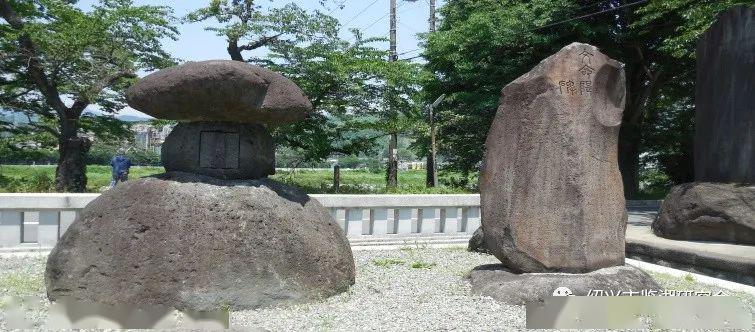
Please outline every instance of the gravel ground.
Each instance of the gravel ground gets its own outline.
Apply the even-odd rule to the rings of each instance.
[[[470,288],[465,278],[471,269],[478,265],[498,262],[493,256],[467,252],[462,249],[405,248],[401,250],[379,251],[354,251],[357,273],[356,283],[349,291],[320,302],[284,308],[271,308],[230,313],[232,329],[249,330],[261,329],[275,331],[326,330],[341,331],[370,330],[411,331],[418,330],[507,330],[525,329],[525,307],[502,305],[487,297],[469,296]],[[35,296],[44,297],[43,277],[45,256],[37,257],[0,257],[0,298],[10,296]],[[698,284],[691,278],[680,278],[659,274],[652,274],[665,289],[709,291],[718,292],[719,288]],[[27,314],[38,328],[43,325],[49,303],[45,300],[40,300],[40,306]],[[736,295],[744,305],[754,312],[755,296],[724,291],[725,295]],[[0,331],[5,327],[4,315],[0,315]]]

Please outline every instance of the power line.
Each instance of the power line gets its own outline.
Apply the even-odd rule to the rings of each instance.
[[[421,55],[416,55],[418,56],[414,56],[409,58],[401,59],[398,60],[400,61],[409,61],[414,59],[424,57]]]
[[[576,20],[590,17],[598,15],[605,13],[615,11],[624,8],[648,2],[650,0],[642,0],[622,5],[612,8],[588,14],[583,15],[552,23],[548,24],[525,31],[528,32],[537,30],[558,25],[572,21]],[[405,61],[411,60],[422,57],[422,55],[418,55],[416,56],[400,60]],[[595,5],[601,2],[597,1],[589,5],[581,7],[580,9]],[[411,53],[419,49],[414,49],[400,54],[400,55]]]
[[[413,32],[417,34],[421,33],[415,29],[414,28],[409,26],[405,24],[399,20],[397,20],[398,24],[399,24]]]
[[[403,55],[415,52],[417,51],[421,51],[421,49],[417,48],[415,49],[414,49],[407,51],[397,54],[398,55]]]
[[[627,7],[647,2],[650,0],[641,0],[639,1],[619,6],[614,8],[608,9],[590,14],[588,14],[576,17],[561,21],[549,24],[532,29],[526,32],[533,31],[553,26],[558,25],[572,21],[584,18],[590,17],[601,14],[617,10]]]
[[[361,30],[365,30],[370,28],[378,23],[384,19],[389,16],[390,13],[387,13],[376,20],[374,21],[366,27]],[[399,9],[407,3],[408,2],[402,2],[402,3],[398,5],[396,9]]]
[[[388,17],[389,14],[386,14],[374,21],[369,25],[362,30],[364,30],[368,29],[381,21],[387,17]]]
[[[326,15],[328,15],[332,14],[335,9],[338,8],[342,8],[342,7],[348,0],[344,0],[336,6],[332,8],[329,10],[328,11]]]
[[[379,1],[380,0],[374,0],[374,1],[364,8],[358,13],[347,21],[344,25],[343,23],[342,29],[346,27],[351,23],[357,18],[365,12],[371,7]]]

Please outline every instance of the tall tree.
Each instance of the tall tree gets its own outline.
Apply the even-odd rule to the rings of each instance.
[[[746,0],[719,0],[713,1],[669,0],[667,1],[652,1],[636,11],[638,18],[631,26],[638,34],[658,36],[650,46],[657,52],[664,55],[665,79],[661,91],[646,110],[646,120],[642,129],[642,153],[646,154],[643,163],[657,166],[663,171],[673,184],[694,181],[693,148],[694,125],[695,57],[696,44],[699,38],[715,20],[718,14],[736,5],[752,3]]]
[[[500,88],[533,67],[536,63],[571,42],[578,41],[597,45],[604,53],[626,64],[628,97],[620,134],[619,161],[626,197],[636,197],[639,189],[640,154],[659,149],[655,140],[647,139],[648,131],[658,127],[649,122],[679,113],[667,112],[671,104],[675,110],[688,109],[678,104],[690,100],[694,63],[689,55],[694,53],[694,39],[711,23],[715,13],[741,1],[734,0],[718,1],[676,0],[668,1],[651,1],[647,3],[613,0],[599,1],[539,1],[449,0],[441,10],[443,20],[438,32],[429,36],[427,43],[428,68],[436,75],[425,85],[430,95],[451,91],[448,101],[440,111],[441,151],[456,169],[466,172],[478,169],[486,133],[495,110]],[[689,90],[677,90],[681,85]]]
[[[436,32],[427,36],[425,56],[428,61],[425,69],[432,74],[424,83],[425,103],[432,103],[437,96],[447,94],[445,102],[435,110],[438,129],[438,151],[449,164],[447,168],[459,171],[465,175],[477,170],[481,161],[487,132],[497,107],[500,90],[503,86],[529,70],[542,59],[574,40],[576,27],[567,27],[572,35],[561,34],[547,30],[534,30],[538,27],[568,16],[578,6],[572,1],[531,1],[527,2],[504,0],[449,0],[440,8],[441,22]]]
[[[282,7],[275,7],[265,10],[254,0],[211,0],[207,6],[188,14],[185,19],[190,22],[204,22],[210,20],[218,21],[218,25],[208,26],[207,30],[214,31],[217,35],[226,39],[227,43],[227,51],[232,60],[241,61],[250,60],[242,53],[267,47],[286,45],[290,46],[324,37],[332,37],[338,34],[337,20],[319,11],[310,13],[293,2],[289,3]],[[321,5],[327,1],[321,0]]]
[[[377,48],[376,43],[386,41],[380,38],[363,38],[358,30],[350,30],[354,37],[347,41],[339,37],[338,32],[343,28],[335,18],[319,11],[307,11],[292,2],[279,7],[264,8],[251,0],[213,0],[207,6],[189,14],[186,19],[191,22],[208,22],[215,19],[218,23],[206,28],[228,41],[227,51],[231,59],[254,63],[281,73],[299,85],[312,102],[314,109],[307,120],[277,128],[273,132],[277,142],[303,155],[303,161],[316,161],[324,159],[334,153],[349,155],[370,152],[375,148],[377,139],[382,138],[398,126],[398,114],[389,115],[387,105],[408,100],[405,89],[412,85],[406,80],[413,77],[411,73],[412,65],[407,63],[387,64],[388,51]],[[255,50],[265,50],[264,56],[253,56]]]
[[[80,135],[83,131],[81,117],[87,107],[94,106],[107,113],[112,113],[125,107],[124,89],[135,80],[137,71],[148,71],[170,65],[174,62],[161,46],[161,39],[165,37],[174,38],[177,32],[171,24],[170,8],[155,6],[134,6],[131,0],[103,0],[88,13],[73,6],[76,1],[50,0],[0,0],[0,15],[5,21],[0,23],[0,51],[4,52],[0,60],[0,108],[31,115],[43,120],[35,122],[36,129],[45,131],[56,137],[60,157],[56,172],[56,190],[78,192],[86,190],[85,158],[91,144],[89,139]]]
[[[387,52],[372,45],[384,39],[362,39],[358,32],[354,31],[355,37],[353,42],[334,37],[325,38],[305,44],[279,44],[271,47],[266,59],[258,60],[254,62],[283,74],[298,84],[313,103],[313,111],[307,120],[279,128],[274,131],[276,140],[302,154],[305,161],[322,160],[334,153],[349,155],[373,151],[377,139],[386,136],[378,124],[376,115],[382,104],[385,91],[384,87],[389,71],[385,59]]]

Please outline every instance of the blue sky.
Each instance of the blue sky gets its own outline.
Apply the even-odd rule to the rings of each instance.
[[[390,0],[330,0],[326,8],[320,5],[318,0],[285,1],[259,0],[258,3],[265,8],[279,7],[291,2],[295,2],[300,6],[309,10],[320,10],[327,13],[336,18],[343,24],[350,22],[341,32],[343,38],[351,37],[348,28],[359,28],[366,37],[378,36],[387,37],[389,30],[389,21],[388,16]],[[180,34],[177,40],[166,39],[163,44],[167,51],[175,57],[185,61],[196,61],[214,59],[229,59],[226,49],[225,39],[204,28],[210,24],[200,23],[193,24],[183,24],[178,26]],[[398,0],[397,50],[401,58],[409,58],[419,54],[417,33],[426,32],[428,28],[429,8],[428,0],[419,0],[412,2]],[[171,7],[176,17],[181,17],[192,11],[207,5],[210,0],[133,0],[136,5],[159,5]],[[85,10],[96,4],[99,0],[82,0],[76,5]],[[127,108],[121,114],[143,115]],[[445,0],[436,0],[438,9]],[[341,3],[344,8],[338,8]],[[386,42],[384,48],[388,47]]]

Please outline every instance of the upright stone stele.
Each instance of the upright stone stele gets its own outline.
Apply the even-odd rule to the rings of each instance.
[[[487,295],[510,304],[523,304],[534,301],[541,301],[559,287],[567,287],[576,295],[586,295],[592,289],[659,289],[658,285],[644,272],[624,264],[625,233],[627,217],[617,157],[618,134],[625,102],[625,80],[623,64],[609,58],[592,45],[573,43],[543,61],[533,69],[503,88],[499,108],[488,134],[480,184],[484,245],[504,264],[477,267],[470,276],[473,292]]]
[[[654,233],[659,236],[677,240],[714,241],[755,245],[755,9],[749,5],[740,5],[718,15],[716,22],[699,38],[697,46],[696,119],[694,162],[696,182],[678,185],[672,188],[662,204],[659,213],[652,226]]]
[[[506,265],[519,272],[588,272],[601,268],[623,264],[626,220],[625,202],[617,160],[617,141],[625,100],[624,70],[621,63],[608,58],[591,45],[574,43],[541,62],[537,67],[506,86],[502,91],[501,102],[487,137],[484,164],[480,181],[483,226],[487,247]]]
[[[755,184],[755,9],[747,5],[741,5],[719,15],[715,23],[702,35],[697,44],[697,70],[695,108],[696,114],[695,150],[694,155],[695,180],[699,182],[709,182]]]
[[[49,256],[45,276],[48,297],[53,300],[66,297],[75,301],[137,306],[160,305],[187,310],[217,310],[227,306],[236,310],[314,301],[346,290],[355,280],[355,267],[348,240],[327,209],[302,191],[267,179],[274,171],[274,144],[266,127],[301,120],[311,109],[310,102],[293,82],[269,70],[234,61],[203,61],[184,64],[148,75],[128,90],[127,99],[131,106],[153,116],[181,121],[164,143],[162,157],[167,173],[130,181],[104,193],[85,208],[60,240]]]

